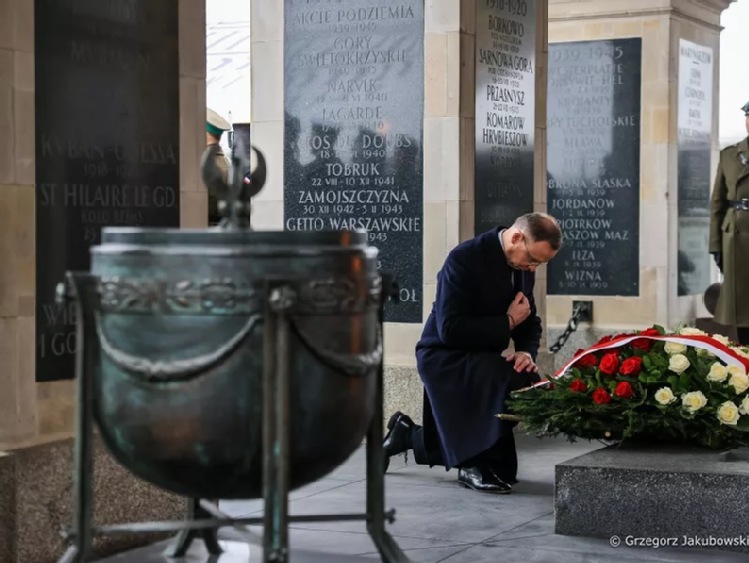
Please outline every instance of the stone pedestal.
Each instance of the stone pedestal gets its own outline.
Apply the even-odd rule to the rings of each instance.
[[[659,541],[661,547],[698,547],[749,552],[745,515],[749,509],[749,499],[745,493],[746,482],[749,477],[749,461],[721,461],[721,452],[694,448],[654,446],[650,447],[625,446],[600,449],[557,465],[555,473],[555,533],[609,539],[616,535],[624,546],[635,537],[646,541]]]
[[[549,41],[552,46],[584,41],[587,46],[619,45],[623,40],[640,40],[642,53],[640,113],[636,116],[639,135],[639,183],[631,188],[638,191],[629,200],[640,209],[630,239],[635,239],[634,255],[626,260],[628,270],[621,274],[632,275],[637,286],[631,294],[608,292],[598,284],[594,289],[567,295],[563,293],[548,296],[547,319],[550,341],[559,336],[571,314],[574,300],[592,300],[594,307],[593,325],[584,324],[558,355],[557,366],[578,348],[592,344],[599,335],[646,327],[656,323],[672,328],[682,323],[691,324],[705,313],[701,294],[718,275],[707,254],[707,230],[704,214],[704,203],[709,195],[717,161],[720,14],[730,4],[729,0],[698,2],[687,0],[632,1],[604,0],[599,1],[549,0]],[[568,269],[581,270],[582,279],[597,268],[595,261],[612,262],[614,269],[626,261],[621,252],[605,252],[603,256],[576,255]],[[690,152],[683,139],[696,131],[706,147],[698,153]],[[627,214],[631,210],[610,208],[606,215],[573,215],[580,219],[615,218]],[[615,150],[603,163],[607,170],[615,170],[619,156]],[[620,139],[624,132],[617,124],[612,128],[614,140]],[[695,105],[688,94],[700,90],[700,103]],[[612,275],[601,281],[615,285],[621,276]],[[617,103],[613,115],[620,118],[621,103]],[[684,181],[691,177],[698,182],[691,186]],[[549,154],[561,148],[549,144]],[[550,73],[556,63],[550,56]],[[601,237],[607,227],[599,227]]]
[[[0,563],[56,563],[67,547],[60,532],[72,524],[72,476],[73,440],[68,439],[49,444],[20,449],[8,454],[0,454]],[[95,469],[93,487],[95,498],[94,525],[181,519],[184,515],[186,502],[182,498],[160,490],[135,477],[115,461],[97,439],[94,456]],[[165,534],[124,534],[96,537],[94,544],[94,555],[101,557],[166,538]]]

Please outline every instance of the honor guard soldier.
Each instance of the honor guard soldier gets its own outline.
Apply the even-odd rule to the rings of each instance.
[[[231,125],[227,120],[211,109],[207,107],[206,126],[206,146],[219,145],[223,133],[231,129]],[[216,154],[216,164],[218,168],[222,173],[224,182],[228,184],[228,177],[230,162],[220,147]],[[221,219],[218,210],[218,202],[214,196],[209,195],[209,225],[213,226],[219,223]]]
[[[709,249],[724,277],[715,313],[716,322],[728,326],[736,326],[739,343],[749,346],[749,259],[749,177],[749,136],[737,144],[727,147],[721,151],[711,201],[711,211]],[[747,132],[749,135],[749,102],[741,108],[745,116]]]

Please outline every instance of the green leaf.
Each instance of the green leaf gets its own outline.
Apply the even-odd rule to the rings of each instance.
[[[692,386],[692,381],[688,374],[684,371],[683,373],[679,375],[679,383],[682,389],[687,390],[689,390]]]
[[[749,416],[744,415],[740,417],[737,425],[732,427],[734,429],[743,432],[749,432]]]

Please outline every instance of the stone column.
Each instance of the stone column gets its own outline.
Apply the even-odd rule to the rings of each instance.
[[[537,0],[536,37],[537,41],[535,66],[536,74],[535,122],[534,185],[534,197],[535,211],[547,212],[546,172],[547,152],[547,80],[548,58],[548,0]],[[536,282],[534,294],[537,309],[542,319],[544,329],[537,362],[542,373],[550,373],[553,363],[553,356],[548,352],[547,319],[547,269],[545,265],[536,271]]]
[[[206,189],[200,177],[199,167],[202,154],[205,149],[206,79],[206,9],[204,0],[179,0],[179,78],[180,112],[180,223],[183,228],[207,228],[208,206],[208,198]]]
[[[603,0],[587,1],[549,0],[549,42],[554,43],[594,40],[642,38],[642,74],[640,132],[639,294],[635,296],[554,295],[547,298],[547,312],[551,338],[559,335],[571,313],[573,299],[591,299],[594,306],[594,320],[592,325],[583,324],[560,354],[560,361],[578,348],[591,344],[604,334],[649,326],[656,323],[671,327],[692,322],[702,309],[701,294],[677,296],[678,212],[678,162],[677,141],[679,49],[680,39],[686,39],[711,49],[714,55],[712,83],[713,105],[712,130],[713,157],[706,190],[711,189],[717,154],[718,126],[718,93],[720,14],[730,4],[730,0],[712,0],[704,2],[685,0]]]
[[[34,380],[34,289],[35,285],[34,226],[35,203],[34,194],[35,173],[34,168],[34,18],[33,3],[18,0],[0,2],[0,265],[0,358],[0,444],[11,441],[15,442],[32,438],[37,431],[37,390]]]
[[[35,229],[35,91],[34,2],[30,0],[0,0],[0,265],[0,476],[0,563],[57,561],[64,549],[58,530],[70,523],[74,401],[74,381],[35,382],[35,272],[36,252]],[[180,159],[181,225],[191,228],[206,225],[207,200],[197,169],[205,143],[205,0],[179,0]],[[136,479],[115,462],[97,442],[95,491],[97,523],[182,518],[184,501]],[[98,542],[100,554],[153,541],[154,537],[141,535]]]

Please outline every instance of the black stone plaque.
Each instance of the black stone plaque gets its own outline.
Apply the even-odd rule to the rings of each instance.
[[[641,76],[641,38],[550,44],[549,49],[548,112],[548,211],[562,222],[566,244],[548,267],[547,292],[554,295],[610,295],[637,296],[639,291],[640,140]]]
[[[535,65],[536,35],[536,2],[532,0],[476,0],[475,106],[475,234],[482,233],[499,225],[510,226],[517,216],[533,211],[534,205]]]
[[[49,381],[74,377],[75,317],[73,305],[61,307],[55,303],[55,288],[68,270],[89,270],[89,246],[99,243],[102,226],[179,226],[179,163],[178,0],[104,2],[100,0],[35,0],[36,157],[36,381]]]
[[[344,2],[285,0],[284,67],[284,105],[285,113],[284,150],[284,224],[286,230],[307,231],[366,229],[371,243],[380,249],[378,268],[395,276],[401,288],[399,304],[387,304],[385,321],[418,323],[422,321],[423,239],[423,69],[424,13],[423,0],[348,0]]]
[[[709,209],[711,178],[711,163],[713,68],[714,59],[712,49],[681,39],[679,57],[678,134],[678,224],[679,228],[678,251],[678,296],[702,294],[710,284],[709,225],[710,220]]]

